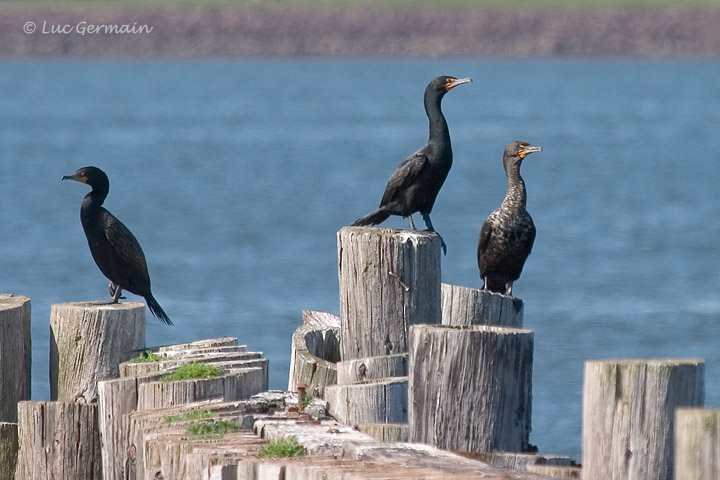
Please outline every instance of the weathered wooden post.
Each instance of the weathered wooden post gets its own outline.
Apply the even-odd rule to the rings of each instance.
[[[129,465],[127,448],[128,440],[128,429],[127,422],[124,416],[133,413],[137,408],[139,380],[135,377],[98,381],[98,410],[99,430],[101,445],[101,456],[103,475],[103,480],[124,480],[130,478],[130,472],[134,472],[133,468]]]
[[[440,290],[440,263],[441,241],[436,234],[423,231],[396,230],[383,228],[345,227],[338,232],[338,249],[341,332],[341,361],[407,352],[407,339],[409,326],[415,324],[437,324],[441,323]]]
[[[637,479],[669,480],[673,478],[673,424],[674,412],[677,407],[703,406],[704,398],[704,361],[696,359],[634,359],[626,360],[586,361],[583,398],[583,478],[589,480],[604,479],[608,480]]]
[[[16,474],[18,479],[49,480],[64,480],[68,479],[89,480],[101,480],[100,444],[97,425],[97,406],[79,403],[46,402],[24,401],[18,404],[19,449]]]
[[[15,474],[18,452],[18,427],[17,423],[0,422],[0,480],[15,480]]]
[[[521,299],[484,290],[442,283],[442,324],[458,326],[467,325],[489,325],[516,328],[523,328],[523,321],[524,305]]]
[[[675,444],[675,462],[674,466],[675,480],[715,480],[720,479],[720,410],[680,408],[675,410],[675,428],[674,432]]]
[[[458,327],[429,325],[416,325],[410,329],[409,441],[430,444],[443,449],[473,452],[485,452],[493,450],[520,452],[528,450],[531,425],[531,398],[533,343],[533,332],[526,330],[487,326]]]
[[[440,269],[441,241],[436,233],[380,228],[346,227],[338,231],[338,267],[340,298],[340,333],[341,361],[337,364],[338,385],[325,387],[325,398],[330,406],[330,413],[341,422],[349,424],[394,424],[407,422],[407,356],[409,326],[417,324],[437,324],[441,323],[440,292]]]
[[[0,422],[17,422],[17,403],[22,400],[29,400],[31,395],[31,308],[29,299],[22,296],[14,296],[10,294],[0,294]]]
[[[337,384],[337,372],[336,365],[340,358],[339,337],[340,319],[328,313],[309,311],[303,311],[303,324],[293,333],[292,342],[289,380],[288,391],[297,391],[297,385],[304,384],[308,393],[313,396],[323,399],[325,386]]]
[[[68,303],[51,305],[50,381],[51,399],[60,401],[73,402],[81,398],[88,403],[97,401],[97,381],[119,377],[118,365],[134,356],[145,347],[145,304],[136,302],[110,304],[84,303]]]

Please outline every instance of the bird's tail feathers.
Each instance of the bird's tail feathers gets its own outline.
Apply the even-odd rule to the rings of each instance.
[[[358,226],[377,225],[381,223],[391,215],[381,208],[375,211],[356,220],[352,224],[352,226]]]
[[[173,323],[152,295],[152,293],[145,298],[148,307],[152,314],[159,320],[170,326],[174,325]]]

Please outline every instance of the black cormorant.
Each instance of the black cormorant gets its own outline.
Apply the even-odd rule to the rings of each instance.
[[[144,297],[151,312],[155,317],[169,325],[174,325],[153,296],[144,254],[139,243],[128,228],[102,206],[109,192],[109,181],[107,175],[98,168],[90,166],[78,169],[73,175],[65,176],[61,180],[72,180],[87,184],[93,189],[84,197],[81,208],[81,222],[87,238],[91,253],[99,269],[110,281],[111,303],[117,303],[123,289],[140,296]]]
[[[500,207],[489,215],[482,225],[479,236],[477,253],[480,276],[484,282],[483,289],[512,296],[512,283],[519,278],[525,262],[531,251],[536,234],[536,230],[532,219],[526,209],[527,196],[524,182],[519,172],[523,159],[531,153],[543,150],[538,146],[531,146],[527,141],[513,141],[504,150],[503,162],[508,181],[508,190]]]
[[[440,76],[433,79],[425,89],[424,98],[425,111],[429,120],[429,139],[426,145],[403,161],[389,179],[380,204],[379,209],[353,222],[352,226],[378,225],[391,215],[399,215],[408,218],[410,228],[416,230],[411,215],[416,212],[420,212],[429,231],[435,231],[430,218],[430,214],[439,191],[447,176],[452,164],[452,155],[451,142],[447,123],[441,109],[441,101],[445,94],[454,87],[471,81],[471,78],[459,79],[447,76]],[[446,247],[443,240],[443,251]]]

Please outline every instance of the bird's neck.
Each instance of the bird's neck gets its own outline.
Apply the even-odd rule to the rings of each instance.
[[[425,109],[429,122],[429,140],[440,144],[444,146],[446,143],[449,148],[450,142],[450,137],[447,123],[441,109],[441,104],[442,96],[438,96],[426,95],[425,100]]]
[[[507,171],[508,183],[508,189],[503,204],[508,208],[519,210],[524,210],[526,207],[527,195],[524,181],[519,172],[519,165],[515,166],[511,166]]]
[[[100,211],[108,193],[94,190],[84,196],[81,208],[81,214],[83,217],[93,215]]]

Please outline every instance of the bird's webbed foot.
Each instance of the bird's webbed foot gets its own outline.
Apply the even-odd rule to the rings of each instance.
[[[427,231],[436,233],[441,240],[441,243],[444,255],[448,254],[447,253],[447,248],[446,244],[444,240],[440,234],[436,232],[432,224],[429,214],[422,214],[423,219],[426,223]]]
[[[426,225],[427,230],[431,232],[435,232],[435,230],[432,224],[431,219],[429,214],[424,213],[423,212],[422,217]]]
[[[109,285],[109,288],[110,294],[112,298],[110,303],[118,303],[118,299],[122,299],[126,298],[121,296],[122,290],[118,285],[111,281]]]

